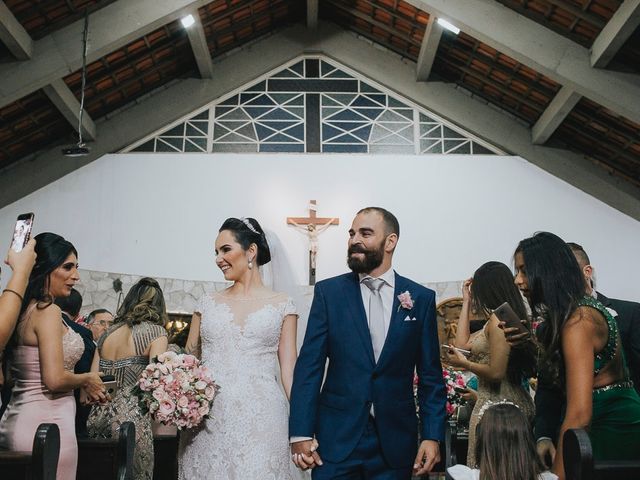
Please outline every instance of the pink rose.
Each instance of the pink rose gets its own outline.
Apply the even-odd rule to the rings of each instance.
[[[215,389],[211,386],[207,386],[204,391],[204,396],[205,394],[206,399],[210,401],[214,399],[215,393]]]
[[[209,405],[207,404],[204,405],[199,407],[198,410],[199,415],[202,417],[206,416],[209,412]]]
[[[191,355],[184,355],[182,360],[185,367],[189,368],[193,367],[197,365],[198,361],[195,356]]]
[[[178,402],[177,402],[179,407],[184,408],[188,406],[189,404],[189,400],[186,396],[182,395],[178,400]]]
[[[158,410],[161,415],[167,415],[167,416],[174,412],[175,408],[174,404],[170,401],[165,399],[160,402],[159,410]]]
[[[195,384],[195,388],[200,391],[205,390],[205,389],[207,386],[206,382],[202,381],[203,380],[198,380]]]
[[[412,299],[409,291],[406,291],[400,294],[397,297],[400,302],[400,306],[401,308],[409,310],[413,308],[413,301]]]

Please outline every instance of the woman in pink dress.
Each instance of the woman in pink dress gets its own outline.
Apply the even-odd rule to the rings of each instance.
[[[60,309],[52,303],[57,296],[68,296],[79,279],[76,251],[72,244],[60,236],[52,233],[43,233],[36,236],[36,249],[37,259],[30,276],[17,326],[7,353],[11,374],[15,381],[11,399],[0,423],[0,446],[14,451],[31,451],[36,428],[42,423],[56,423],[60,431],[60,452],[56,479],[61,480],[76,479],[77,451],[74,422],[75,412],[74,388],[83,388],[92,401],[106,401],[103,384],[98,373],[74,374],[73,370],[84,349],[82,337],[64,325]]]

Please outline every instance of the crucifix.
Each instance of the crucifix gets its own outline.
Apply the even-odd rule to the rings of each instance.
[[[292,225],[298,230],[304,233],[309,238],[309,285],[315,285],[316,275],[316,260],[318,248],[318,235],[327,229],[330,225],[339,225],[339,218],[325,218],[317,217],[317,207],[316,200],[310,200],[309,207],[309,217],[287,217],[287,224]]]

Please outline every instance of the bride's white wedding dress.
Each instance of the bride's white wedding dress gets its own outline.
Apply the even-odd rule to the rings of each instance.
[[[288,402],[278,378],[278,365],[277,354],[281,330],[285,316],[296,313],[293,303],[285,294],[277,294],[268,298],[247,300],[237,299],[220,294],[203,297],[196,311],[201,314],[200,328],[202,361],[211,371],[220,388],[209,417],[195,430],[180,432],[179,475],[180,480],[210,479],[231,480],[250,480],[259,479],[288,480],[300,476],[290,460],[288,433]]]

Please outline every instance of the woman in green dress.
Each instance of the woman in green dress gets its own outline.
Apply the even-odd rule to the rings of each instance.
[[[572,428],[585,428],[589,432],[595,460],[618,460],[637,459],[640,455],[640,399],[629,378],[616,322],[609,311],[597,300],[585,294],[585,286],[582,273],[572,252],[562,239],[548,232],[541,232],[519,242],[514,256],[516,271],[516,284],[528,300],[533,310],[543,318],[545,325],[538,337],[542,347],[542,362],[557,364],[566,394],[566,413],[561,426],[552,470],[560,479],[564,478],[562,443],[564,432]]]

